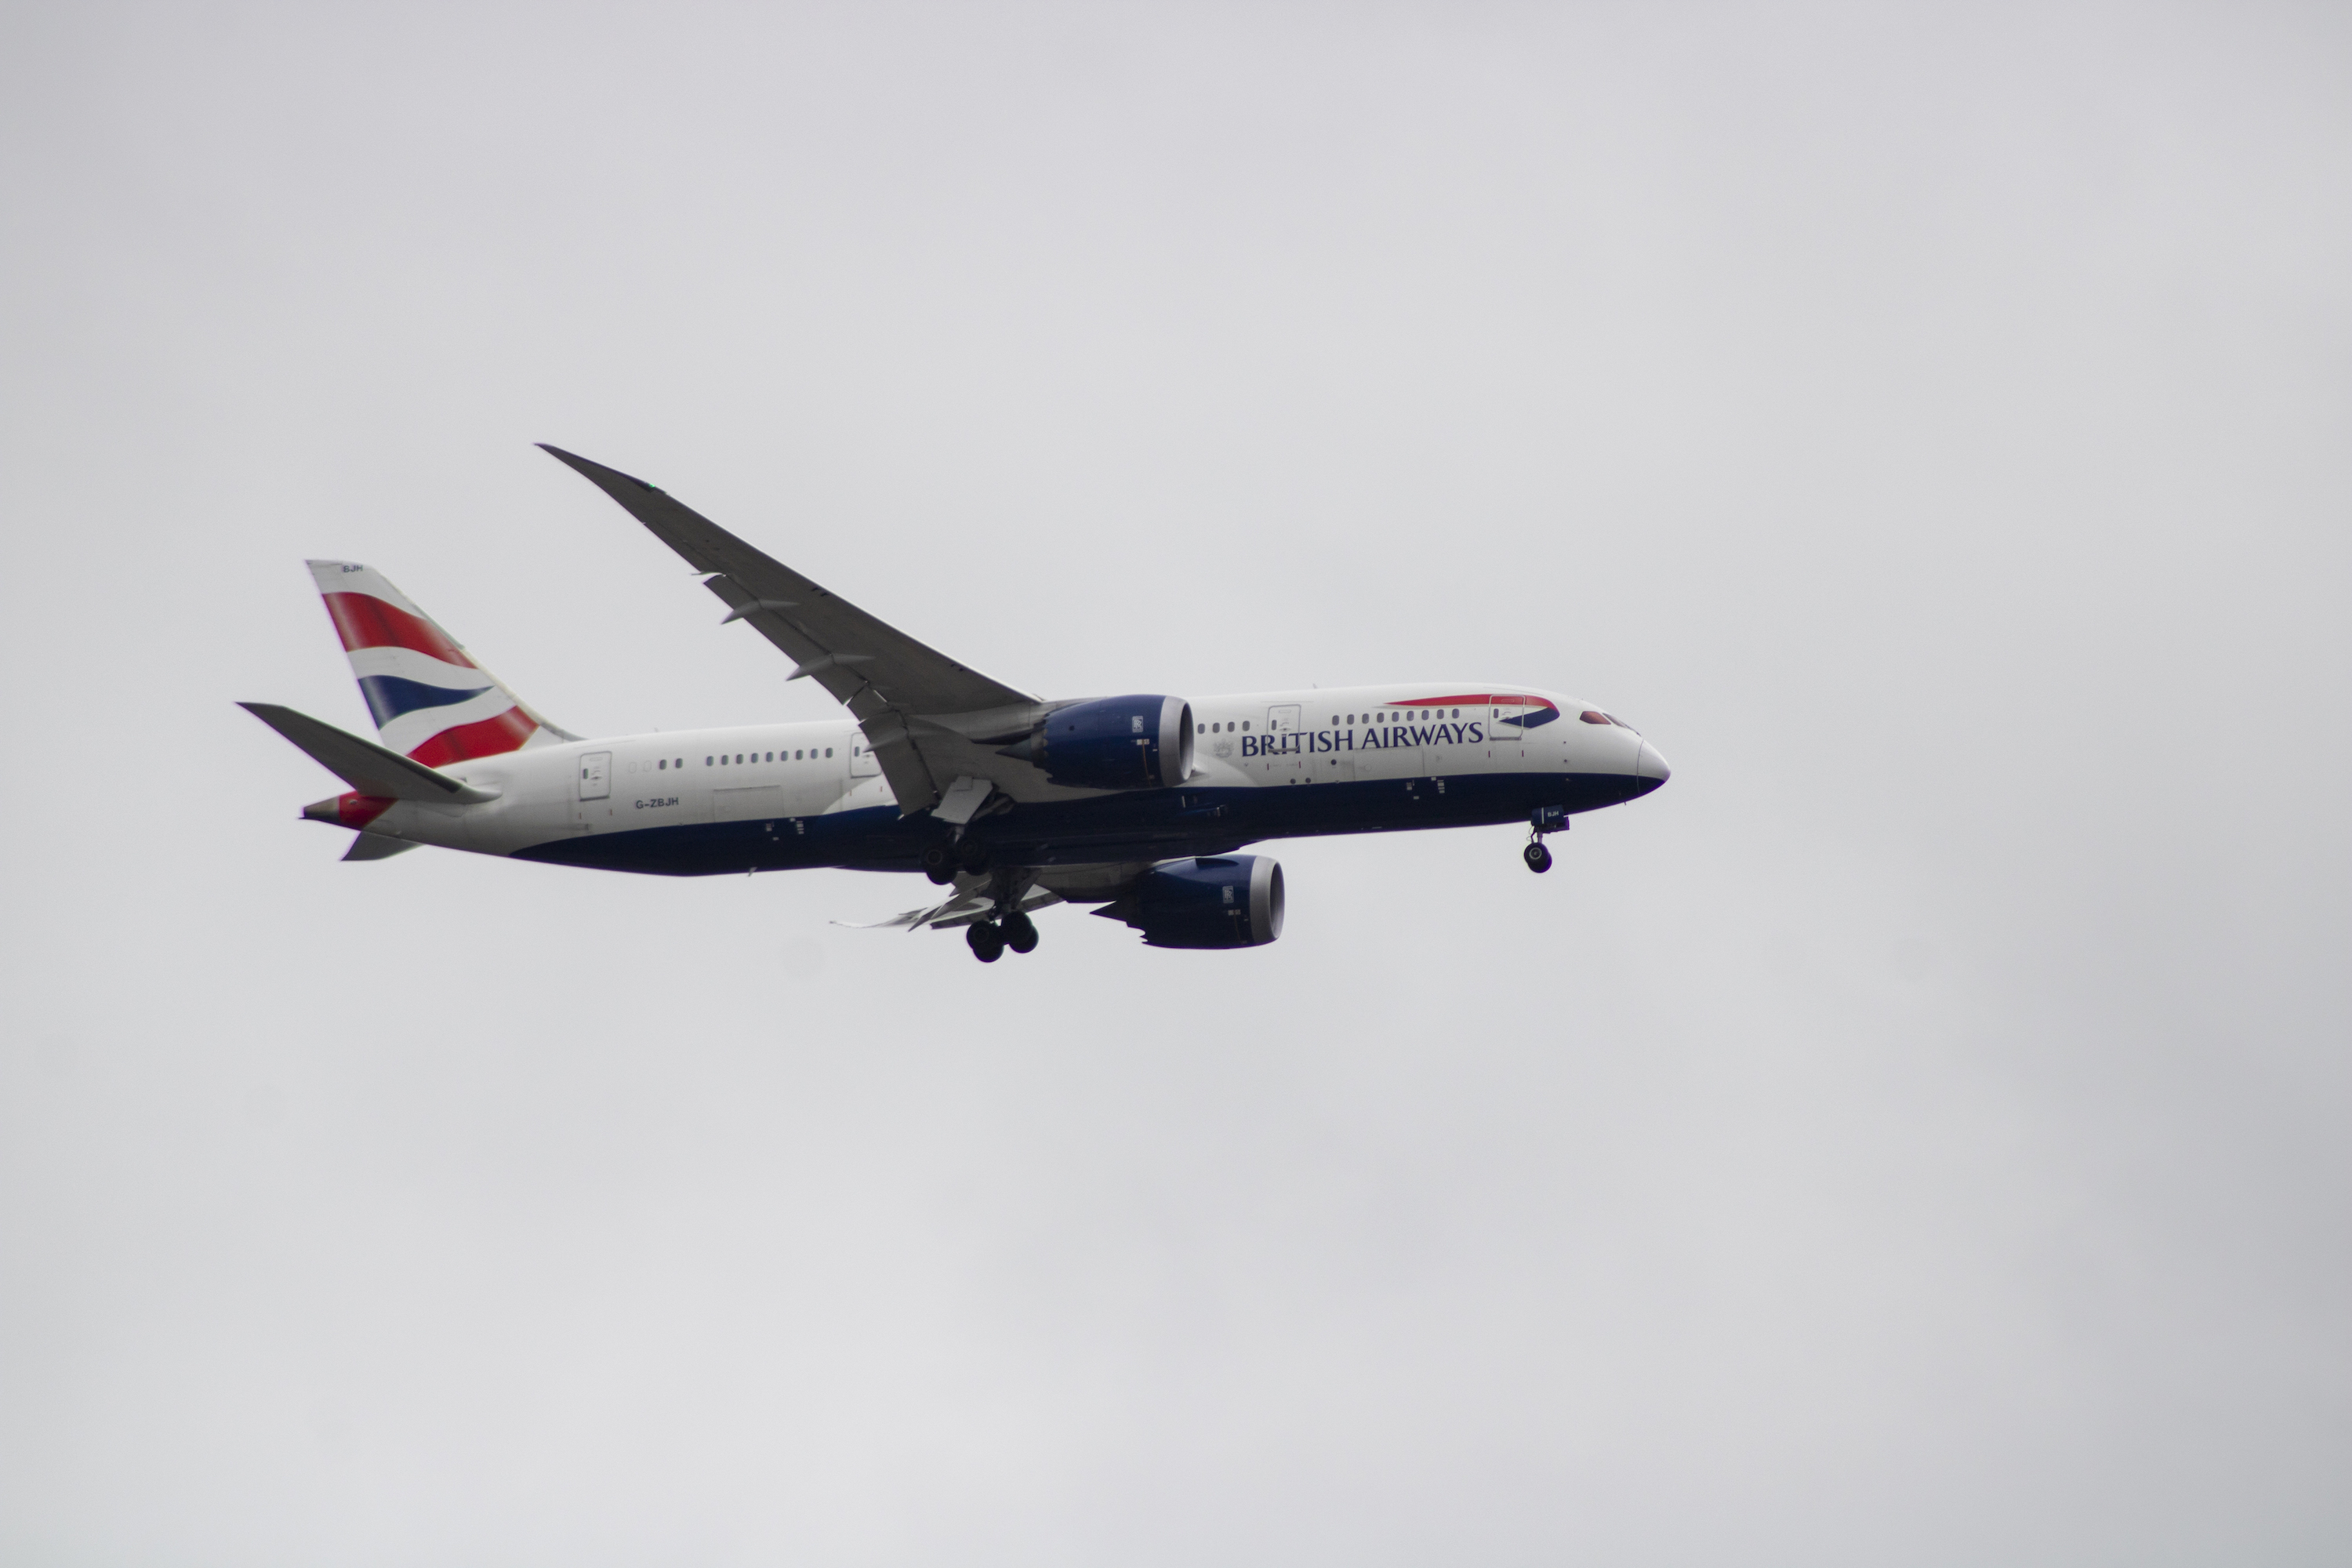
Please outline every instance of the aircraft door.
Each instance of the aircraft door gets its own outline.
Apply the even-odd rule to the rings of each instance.
[[[1490,697],[1486,729],[1489,740],[1490,754],[1496,762],[1516,762],[1521,760],[1525,735],[1518,723],[1506,721],[1516,721],[1533,710],[1531,704],[1517,697],[1498,695]]]
[[[1312,773],[1304,750],[1300,705],[1281,705],[1267,710],[1266,731],[1273,739],[1270,753],[1264,758],[1269,783],[1310,782]]]
[[[849,773],[852,778],[873,777],[879,773],[878,762],[861,735],[851,738],[849,752]]]
[[[608,820],[611,816],[610,801],[612,752],[607,752],[581,754],[577,761],[576,776],[575,820],[583,824]]]

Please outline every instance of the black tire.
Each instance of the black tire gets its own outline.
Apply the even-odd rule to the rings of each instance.
[[[954,861],[952,847],[943,842],[929,845],[922,850],[920,858],[921,868],[935,884],[942,884],[952,879]]]
[[[926,866],[925,873],[930,882],[936,885],[943,886],[952,882],[955,879],[956,872],[952,865],[943,865],[934,868]]]
[[[981,921],[966,929],[968,944],[976,958],[983,963],[992,963],[1002,956],[1005,944],[1003,934],[993,922]]]
[[[977,876],[989,869],[990,857],[986,845],[977,840],[966,839],[957,851],[957,860],[961,871]]]
[[[1003,919],[1002,925],[1004,945],[1017,954],[1025,954],[1034,951],[1038,944],[1039,933],[1026,912],[1016,911]]]
[[[1531,872],[1539,874],[1549,871],[1552,865],[1552,858],[1547,847],[1538,841],[1528,844],[1523,852],[1523,859]]]

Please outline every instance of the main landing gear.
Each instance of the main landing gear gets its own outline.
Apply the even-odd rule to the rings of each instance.
[[[1034,951],[1038,944],[1039,935],[1034,923],[1027,912],[1015,910],[1000,921],[1005,945],[1017,954],[1025,954]]]
[[[1026,912],[1015,910],[996,921],[982,921],[967,928],[967,942],[975,957],[985,964],[996,962],[1007,949],[1016,953],[1025,954],[1034,950],[1039,939],[1036,928]]]
[[[986,845],[977,839],[966,838],[958,843],[935,843],[924,847],[920,857],[921,868],[932,884],[943,886],[952,882],[960,871],[977,876],[984,874],[990,868],[991,858]]]
[[[1547,872],[1552,868],[1553,858],[1542,837],[1549,833],[1567,831],[1570,824],[1563,807],[1557,806],[1536,807],[1530,817],[1531,835],[1523,850],[1523,860],[1531,872],[1538,874]]]

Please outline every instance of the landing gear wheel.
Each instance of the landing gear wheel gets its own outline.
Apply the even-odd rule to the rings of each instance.
[[[1006,944],[1004,935],[994,922],[981,921],[967,928],[967,942],[975,957],[983,963],[992,963],[1001,957]]]
[[[950,846],[942,843],[927,846],[921,853],[920,860],[922,868],[933,885],[944,885],[953,880],[955,873],[954,856]]]
[[[1547,847],[1539,841],[1528,843],[1523,851],[1523,858],[1529,870],[1538,874],[1546,872],[1552,867],[1552,858]]]
[[[925,873],[931,883],[940,886],[944,886],[952,882],[955,879],[955,870],[950,865],[935,868],[925,868]]]
[[[1002,924],[1004,945],[1015,953],[1025,954],[1034,950],[1039,941],[1038,931],[1026,912],[1016,911],[1003,918]]]
[[[975,876],[984,873],[989,868],[990,856],[986,845],[975,839],[966,839],[957,850],[957,861],[962,870]]]

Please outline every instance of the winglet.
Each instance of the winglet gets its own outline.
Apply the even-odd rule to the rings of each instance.
[[[728,570],[728,563],[712,556],[704,546],[717,526],[650,483],[549,444],[540,442],[541,448],[586,478],[701,573],[719,573]]]
[[[615,481],[656,495],[666,494],[652,484],[547,443],[536,443],[540,447],[609,491]]]

